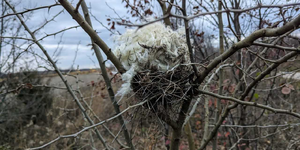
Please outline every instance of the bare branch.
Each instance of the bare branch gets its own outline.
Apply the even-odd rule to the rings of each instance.
[[[146,103],[148,101],[143,101],[143,102],[130,106],[125,109],[118,114],[112,117],[102,121],[90,126],[84,128],[78,132],[77,132],[73,134],[60,136],[53,140],[39,147],[31,148],[28,150],[35,150],[44,148],[56,142],[61,139],[66,138],[74,138],[83,133],[84,132],[101,125],[117,118],[123,114],[124,113],[131,109],[142,105]]]
[[[116,114],[118,114],[120,113],[120,109],[115,98],[115,94],[112,87],[108,74],[106,70],[105,62],[104,61],[102,55],[98,46],[94,43],[92,37],[91,40],[96,56],[98,60],[99,65],[101,68],[102,75],[104,79],[105,83],[107,87],[107,90],[109,94],[109,98],[110,98],[115,110]],[[133,145],[128,131],[124,120],[122,116],[119,116],[118,119],[120,123],[121,126],[125,126],[121,129],[123,129],[123,131],[125,139],[131,150],[134,150],[134,146]],[[84,15],[85,19],[92,29],[92,24],[85,1],[82,1],[81,6],[84,13]]]
[[[97,34],[93,29],[84,19],[80,14],[75,12],[74,7],[66,0],[59,0],[59,1],[61,4],[77,22],[85,31],[93,40],[103,51],[107,56],[107,58],[111,60],[120,73],[124,73],[126,71],[121,63],[118,59],[112,52],[112,51],[106,44]]]
[[[300,52],[293,51],[295,52],[292,52],[286,55],[277,61],[260,74],[250,85],[248,85],[246,89],[242,95],[240,99],[244,100],[248,94],[256,84],[260,81],[273,70],[276,68],[282,63],[293,57],[299,53]]]
[[[222,54],[217,57],[208,65],[206,70],[204,70],[196,80],[198,83],[202,83],[205,78],[209,73],[212,70],[220,63],[225,60],[229,57],[234,53],[240,49],[245,47],[249,47],[255,40],[262,37],[266,37],[279,36],[296,28],[300,25],[300,15],[298,15],[295,19],[290,22],[279,28],[271,29],[266,28],[258,30],[253,33],[244,39],[239,42],[235,43],[230,49],[226,51]]]
[[[164,14],[164,16],[150,22],[139,24],[129,24],[118,22],[118,24],[128,26],[142,27],[152,23],[157,22],[161,20],[163,20],[169,17],[174,17],[183,19],[188,21],[199,17],[202,16],[210,15],[214,14],[223,13],[235,12],[239,13],[243,13],[248,11],[257,9],[262,8],[280,8],[287,7],[291,6],[300,5],[300,3],[289,3],[291,4],[279,5],[261,5],[254,7],[253,7],[246,9],[228,9],[220,11],[216,11],[200,13],[196,15],[190,16],[183,16],[170,13],[168,14]]]
[[[298,113],[296,113],[291,110],[278,109],[270,107],[270,106],[265,105],[254,102],[251,102],[245,101],[231,97],[224,96],[214,93],[202,90],[198,90],[203,94],[208,95],[221,99],[227,100],[238,103],[242,105],[252,106],[268,110],[272,111],[274,113],[279,113],[291,115],[295,117],[300,118],[300,114]]]
[[[76,4],[75,13],[78,13],[78,10],[83,0],[78,0],[80,1]]]
[[[270,44],[258,42],[253,42],[253,45],[261,46],[271,48],[276,48],[288,51],[300,51],[299,46],[298,48],[292,47],[287,47],[274,44]]]
[[[300,123],[294,123],[290,124],[286,124],[270,125],[248,125],[244,126],[240,125],[221,125],[220,127],[236,128],[273,128],[284,127],[299,126],[300,126]],[[210,127],[214,127],[214,125],[210,125]]]
[[[49,11],[52,7],[58,6],[61,4],[58,3],[56,3],[51,5],[38,7],[31,9],[26,9],[25,11],[12,13],[11,14],[7,14],[2,16],[0,16],[0,19],[3,18],[10,16],[18,15],[22,15],[26,13],[31,12],[36,10],[48,8]]]
[[[258,106],[258,104],[253,102],[249,102],[243,101],[246,97],[252,88],[262,79],[273,70],[279,66],[282,63],[293,57],[298,53],[294,51],[284,56],[284,57],[277,61],[277,63],[273,64],[269,67],[254,80],[247,88],[242,95],[241,98],[237,99],[236,98],[223,96],[206,91],[202,90],[200,90],[200,93],[206,94],[211,96],[215,96],[217,98],[225,99],[230,100],[236,102],[235,104],[227,107],[224,111],[216,124],[214,129],[210,132],[209,136],[205,139],[205,141],[203,145],[201,145],[200,149],[203,150],[211,139],[214,137],[222,123],[227,116],[230,110],[237,107],[239,103],[240,104],[245,105],[254,106],[273,111],[273,112],[278,113],[288,114],[296,117],[300,117],[300,114],[292,112],[293,111],[279,109],[275,109],[268,106],[262,105]],[[239,44],[241,42],[240,40]]]
[[[189,23],[186,19],[184,22],[185,26],[186,41],[188,48],[190,57],[191,63],[195,63],[193,50],[192,47],[190,39],[190,36]],[[186,9],[186,0],[182,0],[182,10],[183,16],[187,16]],[[192,65],[195,75],[198,76],[198,72],[196,66],[194,65]]]

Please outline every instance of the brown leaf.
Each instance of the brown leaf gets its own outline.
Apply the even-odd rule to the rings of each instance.
[[[287,87],[283,87],[281,91],[282,93],[286,95],[289,94],[290,94],[291,90],[291,89]]]
[[[145,13],[147,15],[152,15],[153,13],[150,9],[150,8],[146,10]]]
[[[208,106],[211,107],[213,102],[211,101],[213,100],[209,100]]]
[[[226,139],[230,134],[230,132],[226,132],[225,135]]]
[[[27,88],[32,89],[33,88],[32,84],[28,83],[26,84]]]
[[[286,87],[290,88],[291,90],[295,90],[294,86],[291,84],[286,84]]]
[[[230,80],[231,79],[225,79],[223,82],[224,86],[226,84],[229,84]]]
[[[239,75],[240,71],[238,68],[235,72],[236,75]]]
[[[214,103],[215,109],[217,106],[217,100],[215,98]]]
[[[235,91],[236,85],[237,84],[231,84],[228,89],[229,92],[232,93]]]
[[[113,30],[115,29],[115,22],[112,22],[112,26],[109,28]]]

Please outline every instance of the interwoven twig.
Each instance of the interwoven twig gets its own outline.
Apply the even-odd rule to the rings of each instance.
[[[136,97],[142,101],[148,101],[144,105],[144,107],[153,110],[151,111],[157,114],[157,115],[170,118],[172,120],[176,120],[179,112],[182,101],[186,100],[186,92],[190,89],[189,78],[191,67],[189,66],[179,66],[171,71],[165,72],[160,72],[156,70],[152,69],[146,71],[138,72],[136,76],[132,79],[132,88],[136,95]]]

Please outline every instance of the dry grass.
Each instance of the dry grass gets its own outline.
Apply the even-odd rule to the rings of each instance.
[[[12,134],[14,141],[0,146],[0,150],[15,149],[23,149],[42,145],[61,135],[73,134],[89,124],[83,117],[81,112],[68,93],[64,90],[53,90],[54,98],[52,107],[47,114],[46,121],[38,123],[31,122],[24,126],[20,126],[20,131]],[[169,140],[171,129],[169,129],[169,133],[165,133],[165,127],[161,120],[157,119],[156,113],[153,113],[154,108],[147,105],[145,106],[133,109],[124,114],[125,121],[128,122],[127,126],[132,136],[136,149],[146,149],[153,150],[166,149],[165,142]],[[120,109],[123,109],[134,103],[138,103],[142,100],[148,100],[152,106],[156,104],[163,104],[162,101],[157,101],[160,92],[157,87],[164,89],[169,89],[169,91],[164,90],[164,96],[167,103],[172,103],[172,95],[179,96],[175,93],[185,93],[179,90],[184,89],[185,82],[180,83],[182,76],[187,76],[189,75],[176,74],[176,70],[171,78],[170,74],[159,74],[152,72],[141,72],[134,78],[141,82],[133,80],[134,90],[138,97],[127,97],[121,101]],[[109,118],[115,115],[115,113],[107,93],[104,82],[98,73],[84,73],[80,74],[76,74],[82,82],[76,82],[76,80],[69,78],[74,89],[78,83],[83,98],[81,102],[94,122]],[[299,110],[300,106],[297,101],[300,94],[300,86],[299,81],[293,80],[288,80],[281,78],[277,78],[274,82],[274,87],[279,87],[283,83],[289,82],[296,88],[290,94],[286,95],[282,94],[280,88],[271,91],[271,95],[265,92],[256,91],[259,97],[251,99],[259,103],[267,104],[275,108],[291,108],[294,110]],[[104,148],[92,129],[91,130],[80,135],[74,139],[62,139],[44,149],[92,149],[93,146],[99,149]],[[255,123],[260,125],[292,123],[298,122],[293,117],[273,114],[274,113],[251,107],[246,107],[247,114],[246,119],[247,122],[253,122],[256,117],[261,116]],[[299,132],[298,128],[292,128],[266,138],[259,139],[258,143],[260,147],[267,147],[272,144],[279,148],[285,148],[289,141],[299,136]],[[203,104],[200,104],[195,114],[191,119],[191,124],[196,146],[199,146],[203,131],[204,113]],[[126,144],[122,133],[120,133],[121,126],[116,119],[105,124],[114,134],[119,136],[119,140],[124,144]],[[99,126],[98,128],[103,137],[107,140],[109,144],[117,149],[120,147],[115,140],[103,126]],[[221,127],[219,141],[220,147],[228,146],[228,139],[225,135],[229,130]],[[272,82],[266,80],[254,88],[261,89],[271,86]],[[120,77],[117,79],[113,80],[113,88],[115,92],[121,85]],[[187,149],[187,142],[184,134],[180,145],[181,149]],[[263,135],[277,131],[273,129],[264,129],[259,132]],[[60,82],[56,75],[50,83],[52,85],[58,85]],[[253,138],[258,135],[250,135],[244,136],[248,138]],[[232,115],[237,115],[239,111],[231,111]],[[255,129],[249,129],[248,132],[253,134]],[[144,97],[146,91],[152,92]],[[151,98],[155,97],[156,101],[151,102]],[[212,113],[214,108],[212,104],[211,111]],[[270,97],[268,101],[265,100]],[[139,93],[138,91],[144,91]],[[80,98],[81,96],[77,93]]]
[[[53,89],[52,92],[54,96],[52,107],[47,113],[45,122],[39,122],[35,123],[31,121],[25,126],[20,125],[20,130],[12,135],[14,140],[5,147],[0,149],[22,149],[40,146],[52,140],[61,135],[73,134],[89,124],[84,118],[80,110],[66,90],[61,90]],[[77,92],[77,96],[82,98],[80,100],[83,105],[94,122],[98,122],[101,120],[109,118],[115,115],[115,113],[108,95],[104,82],[98,73],[83,73],[81,74],[76,74],[80,81],[67,77],[74,89],[78,84],[82,95]],[[136,111],[141,111],[141,107],[130,111],[123,116],[128,123],[127,126],[133,136],[133,141],[138,149],[143,149],[146,147],[150,149],[164,149],[161,126],[157,124],[145,124],[145,120],[141,120],[141,118],[133,118],[131,113],[136,113]],[[46,149],[91,149],[94,147],[101,150],[103,146],[93,131],[91,130],[80,135],[75,139],[63,139],[45,148]],[[114,120],[105,124],[110,131],[115,135],[118,135],[118,139],[124,144],[126,144],[122,133],[120,133],[121,126],[117,120]],[[102,135],[112,147],[119,148],[120,147],[115,140],[103,126],[99,126],[98,129]],[[120,80],[120,76],[117,76],[118,79],[113,79],[112,82],[114,91],[117,91],[118,87],[122,84]],[[57,85],[61,84],[57,76],[52,76],[53,80],[49,82],[49,85]],[[133,99],[131,98],[121,102],[121,109],[126,108]],[[46,77],[48,80],[49,76]]]

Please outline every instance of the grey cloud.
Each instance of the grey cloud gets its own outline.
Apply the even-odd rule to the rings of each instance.
[[[92,55],[93,53],[90,46],[86,46],[91,42],[89,37],[79,26],[79,28],[66,31],[63,35],[62,41],[63,41],[61,46],[63,49],[59,58],[58,64],[60,68],[66,69],[70,67],[73,61],[77,47],[78,43],[80,43],[77,58],[75,62],[74,66],[80,65],[80,68],[85,67],[94,67],[94,62],[97,62],[96,58]],[[45,36],[45,33],[50,34],[69,27],[77,25],[77,24],[68,13],[64,10],[54,21],[50,23],[37,34],[38,38]],[[113,17],[117,17],[115,13],[111,9],[107,7],[106,3],[102,0],[86,0],[87,4],[91,7],[91,12],[105,25],[107,25],[107,15]],[[45,20],[45,19],[49,19],[55,15],[61,10],[64,9],[60,6],[57,6],[50,9],[49,14],[47,9],[35,11],[30,19],[26,22],[31,29],[35,29],[41,25]],[[107,43],[109,47],[114,47],[114,43],[111,39],[111,33],[105,29],[102,25],[97,22],[91,16],[92,20],[94,29],[98,32],[100,37]],[[25,9],[23,8],[30,8],[53,4],[56,1],[31,0],[26,1],[22,1],[16,8],[19,12]],[[60,39],[61,35],[60,33],[54,37],[49,37],[43,40],[42,43],[47,49],[51,56],[54,52]],[[119,0],[109,0],[105,1],[120,14],[121,16],[126,14],[126,10],[123,5]],[[125,31],[123,27],[119,27],[120,31],[123,32]],[[74,7],[77,1],[73,1],[73,5]],[[41,54],[42,55],[39,49],[35,49]],[[92,58],[93,61],[89,59]]]

